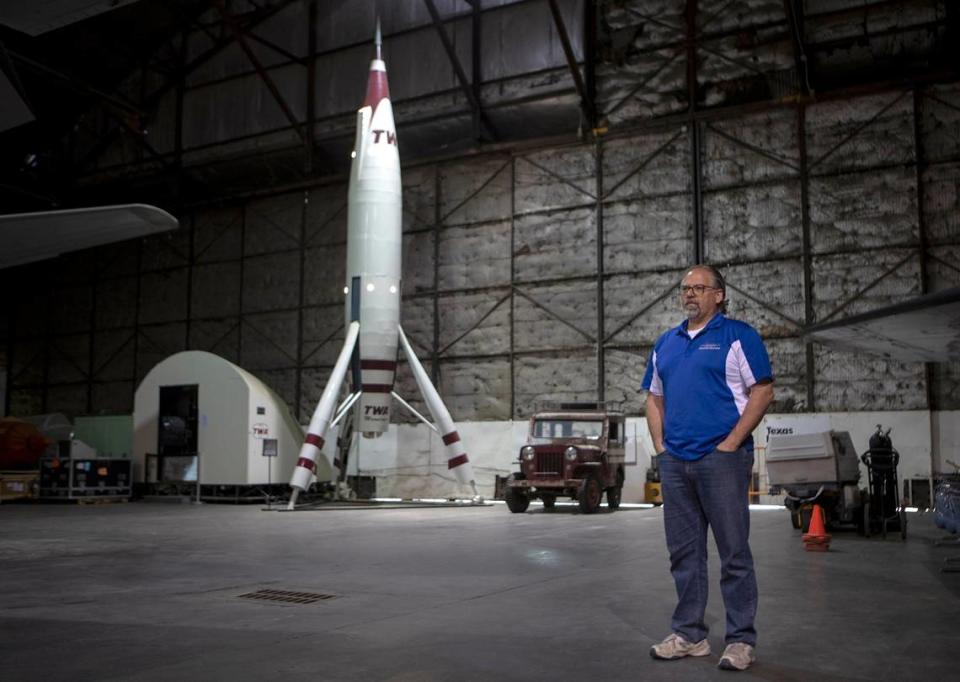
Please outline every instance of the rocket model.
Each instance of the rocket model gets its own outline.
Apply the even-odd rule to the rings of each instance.
[[[447,452],[448,466],[462,485],[470,484],[474,499],[478,499],[472,468],[449,413],[400,327],[402,228],[401,178],[398,145],[384,62],[381,57],[381,36],[378,22],[376,34],[376,58],[371,62],[365,99],[357,114],[357,126],[348,193],[348,224],[346,280],[344,288],[347,337],[314,413],[291,480],[292,492],[288,508],[293,509],[300,491],[308,489],[328,430],[351,409],[355,409],[355,430],[370,438],[383,434],[388,428],[393,397],[441,435]],[[420,391],[436,424],[431,424],[394,392],[399,343],[402,348]],[[349,394],[342,404],[334,410],[349,369]],[[339,469],[343,464],[336,459],[332,464]]]

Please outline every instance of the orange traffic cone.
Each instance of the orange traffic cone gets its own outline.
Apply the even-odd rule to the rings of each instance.
[[[808,532],[802,535],[804,546],[807,551],[817,551],[824,552],[828,550],[832,536],[826,533],[824,524],[823,513],[821,507],[815,504],[813,509]]]

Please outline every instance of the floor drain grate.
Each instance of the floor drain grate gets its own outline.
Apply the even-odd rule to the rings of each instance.
[[[267,589],[262,589],[257,591],[240,595],[239,598],[267,601],[302,604],[310,604],[336,598],[336,595],[319,593],[301,592]]]

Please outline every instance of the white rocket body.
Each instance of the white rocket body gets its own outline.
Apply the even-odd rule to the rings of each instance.
[[[348,197],[348,227],[345,293],[345,325],[355,320],[361,322],[358,343],[351,365],[352,391],[362,391],[355,420],[357,430],[368,436],[378,436],[387,430],[390,420],[391,399],[396,369],[400,300],[402,237],[402,187],[397,139],[384,62],[380,58],[372,60],[366,97],[357,115],[357,126]]]
[[[448,466],[460,484],[471,485],[474,501],[483,500],[477,495],[472,468],[452,418],[404,334],[400,325],[402,237],[402,190],[398,145],[384,62],[380,57],[379,26],[377,32],[377,57],[371,63],[365,100],[357,114],[357,127],[348,194],[348,234],[345,297],[346,340],[311,420],[290,484],[293,489],[288,508],[294,508],[298,493],[310,487],[328,428],[350,409],[355,409],[354,429],[366,436],[377,437],[389,428],[399,345],[405,355],[419,389],[436,424],[429,424],[441,437],[446,450]],[[335,413],[337,398],[349,371],[350,395]],[[339,469],[344,465],[336,459],[332,464]]]

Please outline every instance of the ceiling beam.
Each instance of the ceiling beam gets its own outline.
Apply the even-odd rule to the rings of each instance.
[[[451,63],[461,87],[471,107],[477,114],[493,140],[497,140],[498,136],[494,127],[484,112],[464,71],[457,55],[454,47],[447,34],[442,20],[433,0],[423,0],[431,16],[435,28]]]
[[[72,75],[64,73],[13,50],[8,49],[7,54],[12,60],[33,71],[62,82],[75,91],[92,96],[117,109],[139,116],[143,116],[143,111],[136,105],[128,100],[111,95],[83,81]]]
[[[5,73],[9,81],[32,114],[35,111],[32,105],[17,71],[2,41],[0,41],[0,74]]]
[[[578,94],[581,100],[581,109],[591,131],[596,127],[596,108],[592,97],[584,83],[576,57],[573,51],[563,18],[556,0],[548,0],[556,29]]]
[[[804,14],[804,8],[802,0],[783,0],[785,12],[790,30],[794,54],[795,68],[801,96],[809,96],[813,90],[810,83],[809,62],[806,52]]]
[[[152,115],[164,96],[171,90],[177,87],[181,80],[214,57],[233,42],[232,37],[220,37],[213,45],[175,73],[170,75],[162,85],[145,97],[141,107]],[[79,176],[88,165],[97,161],[123,131],[123,127],[118,125],[105,133],[93,148],[82,157],[74,166],[74,174]],[[264,10],[250,13],[244,16],[242,20],[246,31],[251,29],[273,16],[290,4],[294,0],[282,0]],[[192,19],[185,16],[183,25],[179,29],[185,36],[193,23]],[[143,120],[144,124],[148,123],[151,115],[144,115]]]
[[[245,54],[285,115],[301,139],[305,141],[306,137],[302,126],[279,89],[254,52],[247,41],[244,30],[230,12],[226,8],[224,0],[210,0],[222,17],[225,25]]]

